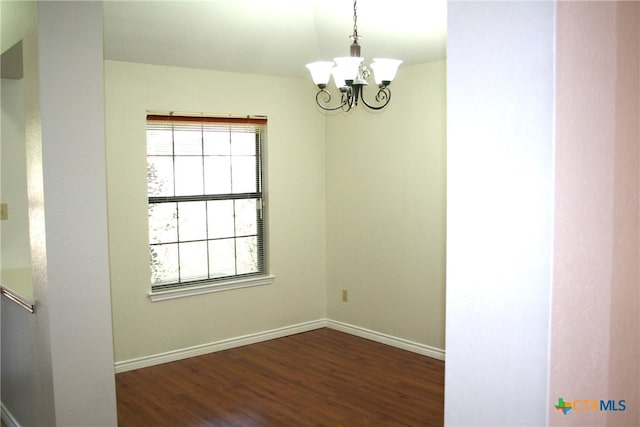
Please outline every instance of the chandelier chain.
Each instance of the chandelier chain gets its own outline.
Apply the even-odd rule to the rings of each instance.
[[[353,5],[354,12],[353,17],[354,23],[353,32],[353,36],[356,41],[358,39],[357,22],[357,0],[354,0]]]

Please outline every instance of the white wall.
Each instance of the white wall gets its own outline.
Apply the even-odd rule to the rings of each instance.
[[[636,2],[455,3],[449,7],[449,216],[447,322],[446,422],[450,425],[638,425],[640,414],[635,404],[639,397],[640,353],[639,288],[639,245],[640,79],[640,6]],[[584,403],[565,414],[552,408],[561,397],[566,401],[595,400],[596,409],[584,411]],[[480,201],[474,194],[489,195],[493,212],[477,218],[464,213]],[[614,400],[618,411],[599,411],[599,400]],[[527,219],[518,230],[509,230],[510,218]],[[549,236],[549,199],[552,195],[553,236]],[[547,278],[552,264],[552,294]],[[499,182],[500,173],[509,180],[507,186]],[[487,164],[485,175],[475,163]],[[621,411],[620,399],[627,401],[626,410]],[[474,173],[474,180],[464,178],[468,172]],[[479,244],[489,253],[487,257],[480,251]],[[517,205],[528,211],[515,213]],[[468,129],[481,129],[474,136]]]
[[[551,2],[450,2],[448,10],[447,106],[447,275],[445,421],[447,425],[545,425],[550,402],[547,398],[553,197],[553,109],[555,4]]]
[[[308,80],[106,61],[106,121],[111,284],[116,362],[120,362],[325,318],[326,313],[325,286],[325,181],[324,118],[312,105],[313,85]],[[147,295],[150,289],[147,218],[145,118],[147,110],[201,112],[215,114],[255,114],[268,115],[266,174],[268,213],[268,241],[270,265],[276,280],[271,285],[240,289],[151,303]]]
[[[2,383],[1,396],[3,408],[22,426],[38,426],[54,423],[55,417],[47,311],[38,310],[35,314],[31,314],[2,297],[2,337],[1,377]],[[14,43],[23,39],[23,59],[24,77],[23,81],[24,103],[23,135],[27,162],[27,181],[29,202],[29,232],[27,238],[31,240],[31,264],[39,279],[37,289],[33,289],[34,300],[41,299],[46,300],[46,282],[43,278],[46,270],[46,261],[43,256],[32,257],[37,246],[44,246],[44,224],[34,219],[42,209],[33,209],[37,206],[41,206],[42,169],[38,81],[39,77],[36,20],[37,9],[34,2],[2,2],[2,25],[3,48],[7,29],[12,33],[9,37]],[[12,17],[11,21],[12,25],[4,26],[6,16]]]
[[[1,340],[1,396],[3,408],[23,427],[46,425],[52,414],[47,412],[47,405],[42,398],[52,399],[52,395],[46,396],[45,390],[41,389],[40,376],[42,375],[38,367],[38,355],[36,349],[36,343],[38,339],[36,325],[36,317],[8,299],[3,297],[1,301],[1,323],[2,327]]]
[[[2,101],[2,161],[0,166],[2,175],[1,201],[9,204],[9,219],[0,222],[0,283],[29,300],[33,298],[30,269],[31,269],[29,239],[26,166],[26,152],[24,110],[24,80],[16,80],[2,79],[1,97]],[[36,409],[38,402],[36,398],[38,391],[37,375],[30,373],[36,368],[35,341],[35,317],[4,297],[1,302],[2,306],[1,360],[2,379],[0,396],[3,406],[10,411],[14,418],[21,421],[24,426],[37,424],[38,417]]]
[[[85,425],[104,426],[117,424],[116,415],[108,269],[103,109],[102,6],[99,2],[43,2],[27,4],[28,24],[23,30],[25,122],[29,224],[33,293],[36,304],[36,314],[29,314],[3,301],[3,356],[2,361],[3,403],[19,424],[25,426],[58,425]]]
[[[445,237],[445,107],[446,101],[445,60],[425,64],[400,67],[396,81],[390,87],[393,95],[390,105],[381,113],[370,112],[361,106],[347,113],[332,114],[327,117],[327,251],[328,273],[327,288],[328,318],[431,347],[441,354],[444,350]],[[342,289],[348,290],[349,302],[342,302]],[[368,98],[374,95],[372,86],[367,88]]]
[[[102,2],[39,2],[38,7],[38,52],[40,108],[42,140],[43,199],[46,250],[46,286],[41,283],[37,303],[48,319],[49,341],[55,402],[55,424],[61,426],[84,425],[116,425],[115,388],[110,305],[105,164],[102,29]]]

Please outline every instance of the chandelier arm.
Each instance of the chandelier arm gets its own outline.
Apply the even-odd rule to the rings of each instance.
[[[334,111],[339,109],[343,109],[343,107],[348,104],[346,98],[343,93],[343,95],[341,100],[341,104],[336,107],[326,107],[321,104],[321,96],[323,97],[322,102],[326,104],[330,103],[332,98],[331,93],[324,89],[320,89],[316,95],[316,102],[319,107],[324,110],[329,111]],[[344,110],[347,111],[349,110]]]
[[[353,106],[353,103],[351,102],[351,98],[345,98],[342,106],[342,110],[345,112],[347,112],[351,110]]]
[[[345,113],[346,112],[350,111],[354,105],[354,91],[353,86],[347,86],[342,93],[342,109]]]
[[[361,92],[361,99],[365,106],[371,109],[376,110],[380,110],[384,108],[390,101],[391,97],[391,93],[389,88],[383,85],[378,91],[375,97],[375,101],[383,104],[378,106],[372,105],[367,102],[364,96],[364,91]]]

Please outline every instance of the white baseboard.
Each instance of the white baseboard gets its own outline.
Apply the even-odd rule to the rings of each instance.
[[[0,412],[2,421],[6,424],[7,427],[20,427],[20,424],[18,422],[8,410],[4,405],[3,403],[0,403]]]
[[[158,354],[123,361],[115,362],[115,372],[119,373],[202,355],[214,352],[256,343],[268,340],[327,327],[357,336],[416,353],[441,360],[445,360],[445,351],[440,349],[356,326],[328,319],[317,320],[242,336]],[[8,423],[6,427],[11,427]]]
[[[398,348],[416,353],[440,360],[445,360],[445,350],[433,347],[423,344],[385,334],[357,326],[328,319],[326,321],[327,327],[333,329],[371,340]]]
[[[118,373],[151,366],[183,359],[255,343],[322,328],[327,326],[326,319],[321,319],[299,324],[232,338],[219,341],[167,352],[133,359],[117,362],[115,364],[115,372]]]

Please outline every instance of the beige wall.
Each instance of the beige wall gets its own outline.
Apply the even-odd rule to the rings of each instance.
[[[401,67],[391,89],[393,94],[391,103],[381,115],[360,108],[347,114],[330,115],[327,120],[327,292],[328,318],[444,350],[445,240],[445,106],[446,99],[445,61],[437,61],[421,65]],[[348,289],[349,302],[342,302],[342,289]]]
[[[4,1],[0,3],[0,25],[2,36],[0,39],[0,52],[4,53],[22,39],[25,33],[25,29],[33,27],[36,17],[36,12],[35,1]]]
[[[325,317],[325,187],[324,116],[315,110],[312,103],[313,87],[307,80],[105,61],[108,202],[115,357],[117,362],[292,325]],[[259,114],[268,116],[267,149],[268,227],[271,271],[275,276],[274,284],[151,303],[148,298],[150,275],[148,254],[145,137],[145,116],[147,110],[202,112],[218,114]]]
[[[27,189],[26,162],[24,79],[17,75],[10,78],[3,78],[0,93],[2,101],[2,114],[0,125],[2,140],[0,151],[0,202],[8,204],[9,218],[0,222],[0,283],[18,293],[30,301],[34,298],[31,283]],[[12,56],[6,52],[23,39],[24,35],[35,27],[36,6],[34,2],[1,2],[0,7],[0,50],[3,54],[2,62],[3,71],[22,69],[24,64],[15,64],[22,59],[22,55]]]
[[[638,425],[640,414],[637,407],[639,391],[640,321],[638,314],[639,290],[639,203],[640,135],[638,125],[640,113],[640,5],[636,2],[559,2],[557,8],[556,172],[555,245],[552,318],[550,398],[609,400],[626,400],[626,411],[606,413],[591,411],[564,416],[556,410],[549,414],[549,424],[558,425]]]
[[[313,105],[314,88],[308,79],[285,78],[105,61],[109,224],[115,357],[116,363],[329,317],[329,318],[438,348],[444,349],[444,143],[445,61],[402,68],[393,87],[394,102],[382,115],[363,111],[325,115]],[[147,110],[268,115],[267,149],[268,225],[271,266],[275,279],[274,284],[152,303],[148,298],[150,275],[148,264],[146,194],[145,115]],[[351,293],[349,304],[340,303],[340,290],[347,287]],[[351,194],[355,188],[362,189],[361,199]],[[370,189],[362,183],[372,182]]]
[[[2,101],[2,118],[1,128],[2,134],[0,176],[0,201],[7,204],[9,213],[7,220],[0,220],[0,282],[4,286],[10,288],[29,300],[33,299],[31,280],[27,191],[25,130],[24,117],[24,95],[23,80],[2,79],[1,97]]]

